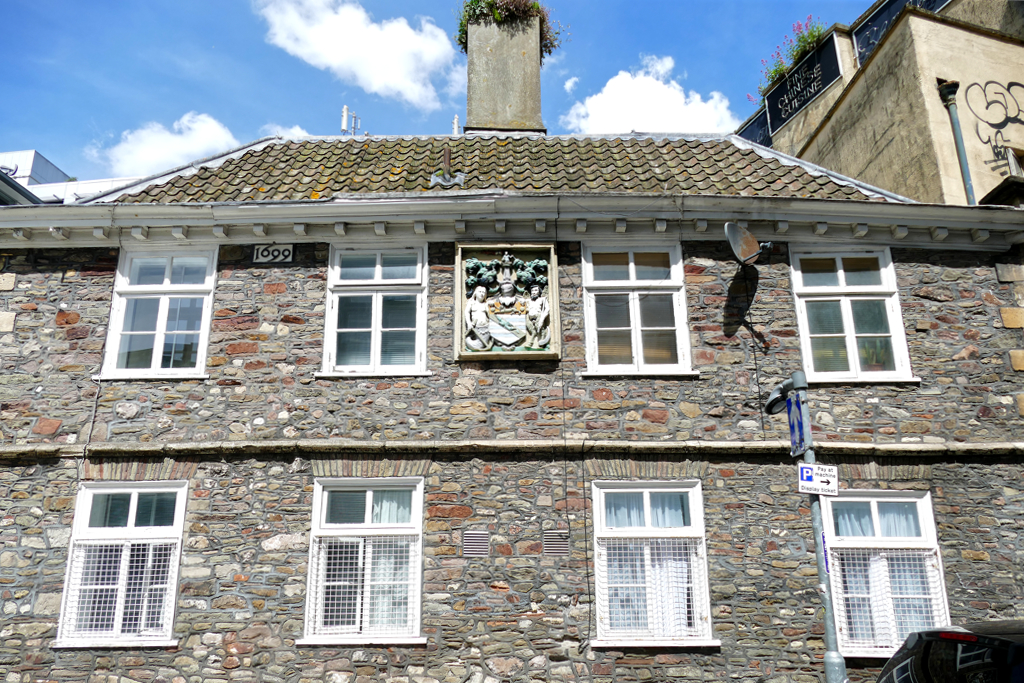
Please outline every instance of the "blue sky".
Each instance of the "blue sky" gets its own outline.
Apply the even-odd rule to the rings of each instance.
[[[101,0],[4,0],[5,53],[0,122],[0,151],[36,149],[66,172],[81,179],[148,174],[277,132],[318,135],[337,135],[345,103],[362,117],[363,128],[371,134],[450,134],[454,115],[465,121],[465,58],[452,43],[459,0]],[[745,95],[756,92],[762,64],[796,22],[814,14],[826,24],[850,23],[872,3],[868,0],[643,0],[630,2],[547,0],[554,19],[569,25],[569,40],[546,63],[542,75],[543,115],[550,134],[646,131],[729,132],[756,110]]]

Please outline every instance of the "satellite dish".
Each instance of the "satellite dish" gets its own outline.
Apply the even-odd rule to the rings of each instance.
[[[735,257],[739,262],[745,265],[753,265],[764,250],[771,248],[771,243],[760,244],[754,236],[746,229],[734,222],[726,222],[725,227],[725,234]]]

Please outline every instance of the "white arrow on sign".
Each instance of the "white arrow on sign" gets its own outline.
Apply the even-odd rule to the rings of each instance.
[[[838,467],[826,465],[806,463],[799,463],[798,467],[798,491],[802,493],[832,496],[838,496],[839,485],[838,478]]]

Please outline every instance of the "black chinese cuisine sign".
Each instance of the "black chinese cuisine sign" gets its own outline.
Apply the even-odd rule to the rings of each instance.
[[[749,120],[746,125],[736,133],[743,138],[766,147],[772,147],[773,142],[768,129],[768,123],[767,112],[762,108],[756,116]]]
[[[907,5],[932,12],[937,12],[944,8],[951,0],[886,0],[868,17],[854,29],[853,36],[857,52],[858,62],[862,65],[869,55],[873,52],[892,24]]]
[[[765,95],[770,134],[774,134],[797,113],[841,76],[841,72],[835,40],[835,34],[831,35],[786,76],[782,82]]]

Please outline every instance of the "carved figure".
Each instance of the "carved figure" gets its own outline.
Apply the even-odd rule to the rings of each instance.
[[[551,337],[550,322],[550,310],[547,298],[542,296],[542,291],[540,285],[535,284],[530,287],[530,300],[527,305],[526,324],[526,330],[527,334],[525,346],[531,349],[545,349],[550,342]]]
[[[500,262],[502,277],[499,287],[498,301],[503,308],[507,309],[511,309],[515,307],[517,302],[518,294],[516,286],[513,280],[513,270],[516,265],[516,261],[522,262],[517,259],[514,259],[506,250]]]
[[[488,351],[493,347],[494,341],[490,332],[490,321],[489,308],[487,302],[487,290],[482,284],[475,288],[473,295],[465,304],[465,343],[467,348],[477,351]]]

